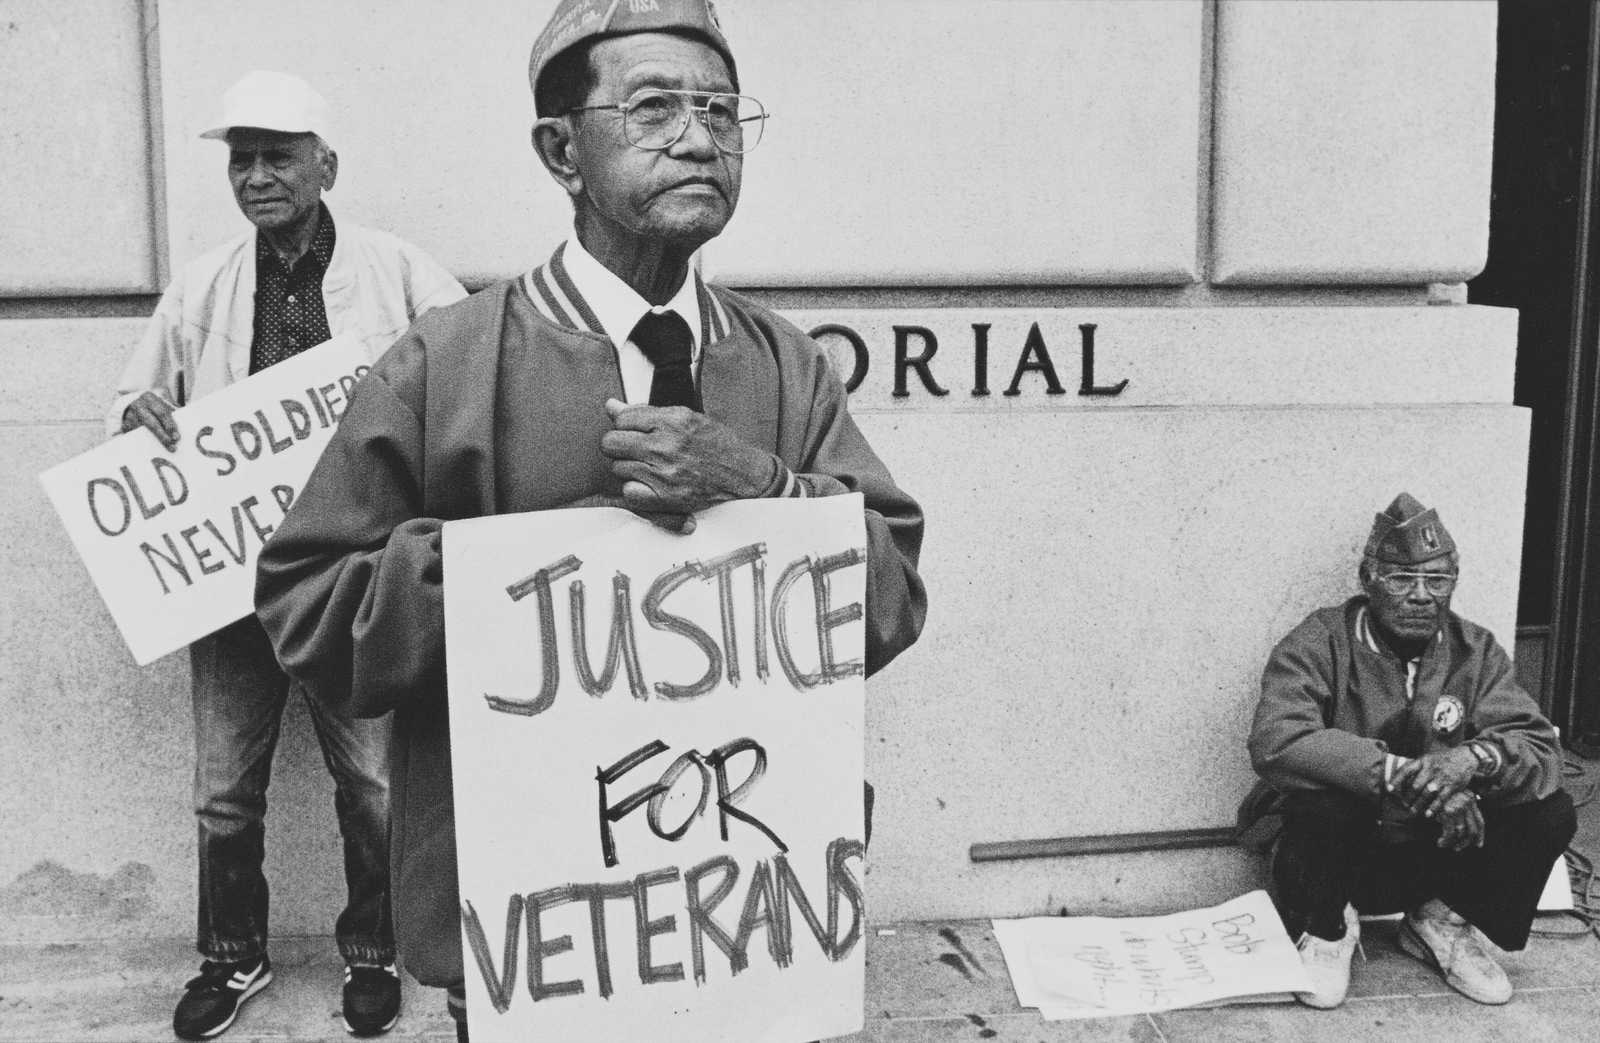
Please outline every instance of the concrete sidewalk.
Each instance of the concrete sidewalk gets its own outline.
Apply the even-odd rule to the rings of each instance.
[[[1504,957],[1518,994],[1505,1008],[1482,1007],[1450,991],[1433,972],[1397,951],[1394,923],[1370,923],[1364,930],[1365,961],[1356,956],[1351,999],[1339,1010],[1319,1013],[1294,1003],[1184,1011],[1095,1021],[1049,1022],[1018,1006],[998,944],[987,920],[880,925],[868,930],[866,1029],[850,1039],[870,1043],[936,1043],[993,1039],[1049,1043],[1068,1040],[1187,1041],[1422,1041],[1568,1041],[1600,1038],[1600,940],[1564,916],[1546,923],[1582,932],[1571,937],[1536,937],[1525,952]],[[57,1041],[123,1043],[172,1040],[169,1018],[182,984],[198,967],[187,940],[0,948],[0,1040],[10,1043]],[[274,946],[275,983],[249,1003],[224,1038],[228,1043],[347,1040],[339,1015],[338,990],[342,968],[330,938],[277,939]],[[401,1043],[447,1043],[455,1037],[440,994],[407,981],[404,1014],[387,1039]]]
[[[1190,1010],[1089,1021],[1047,1022],[1019,1006],[989,920],[879,924],[867,929],[865,1028],[850,1039],[859,1043],[949,1043],[982,1040],[1046,1043],[1117,1040],[1138,1043],[1253,1043],[1261,1040],[1486,1043],[1600,1040],[1600,939],[1569,914],[1541,916],[1527,950],[1501,957],[1517,993],[1505,1007],[1483,1007],[1451,991],[1433,971],[1397,950],[1394,921],[1368,922],[1363,929],[1363,950],[1355,957],[1350,998],[1338,1011],[1315,1011],[1293,1003]],[[0,947],[0,1043],[164,1043],[171,1040],[171,1010],[199,963],[188,939]],[[230,1043],[348,1040],[338,1011],[342,966],[331,938],[278,938],[273,940],[274,983],[248,1004],[223,1039]],[[402,1020],[384,1039],[398,1043],[453,1043],[455,1035],[440,991],[422,988],[406,977]],[[1573,846],[1593,859],[1600,849],[1600,763],[1568,756],[1564,783],[1578,805],[1579,830]],[[1578,891],[1594,889],[1583,879]]]

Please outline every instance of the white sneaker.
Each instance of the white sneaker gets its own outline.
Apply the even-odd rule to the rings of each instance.
[[[1443,915],[1421,909],[1405,916],[1399,934],[1399,945],[1402,951],[1432,966],[1439,971],[1448,985],[1469,998],[1483,1004],[1498,1005],[1507,1003],[1513,995],[1513,988],[1506,974],[1486,949],[1472,926],[1460,916],[1440,905]]]
[[[1345,911],[1345,933],[1343,938],[1336,940],[1323,939],[1307,932],[1300,937],[1297,946],[1304,967],[1313,987],[1310,992],[1295,992],[1296,999],[1303,1004],[1318,1009],[1333,1009],[1344,1003],[1349,986],[1351,958],[1359,942],[1360,926],[1354,909],[1347,904]]]

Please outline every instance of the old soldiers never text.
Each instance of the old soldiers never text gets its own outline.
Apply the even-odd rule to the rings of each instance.
[[[251,613],[255,561],[262,545],[281,523],[348,407],[357,384],[369,369],[366,349],[354,338],[337,338],[176,410],[179,444],[170,454],[143,428],[128,432],[44,473],[40,478],[136,660],[143,664]]]

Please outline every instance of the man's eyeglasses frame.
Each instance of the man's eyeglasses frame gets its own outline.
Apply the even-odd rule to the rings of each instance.
[[[693,91],[663,88],[645,88],[637,91],[624,102],[579,106],[569,109],[561,115],[590,111],[617,111],[623,118],[624,137],[630,145],[643,151],[665,151],[677,143],[688,130],[691,117],[699,120],[717,149],[724,154],[739,155],[749,154],[760,142],[765,122],[771,115],[755,97],[728,92]],[[645,145],[629,137],[629,113],[645,101],[663,95],[677,99],[679,103],[679,124],[671,137],[659,144]],[[717,98],[734,99],[736,111],[753,107],[756,111],[752,114],[738,117],[733,127],[740,135],[741,147],[733,148],[721,139],[711,125],[711,106]],[[747,145],[743,143],[749,123],[754,125],[753,138]]]
[[[1436,597],[1443,597],[1452,594],[1459,577],[1459,573],[1423,573],[1396,571],[1377,575],[1376,580],[1391,597],[1399,597],[1408,595],[1420,580],[1427,594]]]

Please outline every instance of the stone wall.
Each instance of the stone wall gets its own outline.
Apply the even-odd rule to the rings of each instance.
[[[1244,0],[992,3],[724,1],[743,85],[774,113],[766,143],[748,159],[739,218],[702,258],[709,274],[766,299],[821,336],[847,376],[865,356],[854,408],[879,452],[927,507],[930,616],[924,642],[869,685],[867,767],[879,793],[869,887],[874,918],[1157,909],[1222,898],[1251,884],[1254,866],[1234,851],[972,864],[971,843],[1226,825],[1250,775],[1241,746],[1260,662],[1275,638],[1314,606],[1346,596],[1369,519],[1401,487],[1440,507],[1466,551],[1460,610],[1512,637],[1528,420],[1511,402],[1515,314],[1459,304],[1487,248],[1496,8],[1488,3],[1275,4]],[[0,15],[0,285],[0,547],[9,593],[0,608],[0,941],[189,933],[193,917],[192,741],[185,656],[134,668],[38,487],[37,472],[98,442],[106,393],[168,271],[244,227],[225,185],[223,148],[200,139],[227,84],[248,68],[284,68],[311,78],[335,106],[341,175],[328,203],[340,217],[387,228],[425,247],[474,286],[529,268],[567,232],[570,210],[528,150],[527,49],[550,4],[284,0],[268,11],[196,0],[18,2]],[[328,932],[342,891],[330,787],[303,710],[294,711],[275,768],[267,846],[278,933]]]

